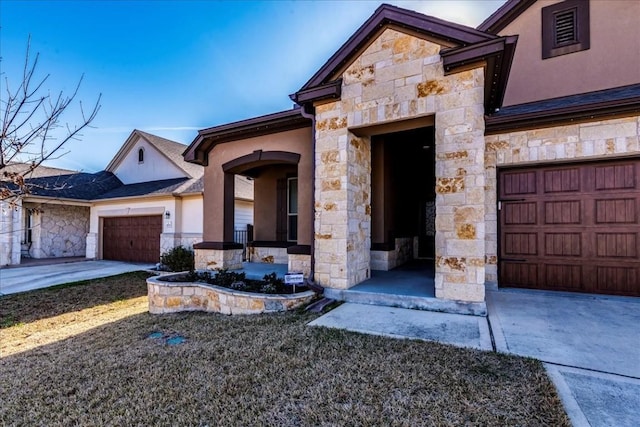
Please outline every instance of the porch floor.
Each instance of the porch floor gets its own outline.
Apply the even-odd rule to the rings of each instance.
[[[434,261],[429,259],[415,259],[394,269],[387,271],[372,270],[371,274],[371,278],[350,288],[351,291],[355,291],[399,295],[431,298],[435,298],[434,265]]]

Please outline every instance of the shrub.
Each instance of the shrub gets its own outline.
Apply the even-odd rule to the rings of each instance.
[[[194,271],[194,252],[182,246],[177,246],[162,254],[160,259],[162,264],[168,267],[172,271],[176,272],[181,271]]]

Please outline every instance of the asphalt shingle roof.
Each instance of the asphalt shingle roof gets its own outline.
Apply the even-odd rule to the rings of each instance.
[[[505,117],[556,110],[571,107],[585,107],[596,103],[621,101],[627,99],[635,98],[640,96],[640,84],[636,84],[627,86],[586,93],[562,97],[500,108],[500,111],[492,115],[492,117]]]
[[[70,199],[89,200],[97,198],[102,194],[122,186],[122,182],[112,173],[104,171],[94,173],[78,173],[54,175],[27,179],[30,195],[35,196]]]

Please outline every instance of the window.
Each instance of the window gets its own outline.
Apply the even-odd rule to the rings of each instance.
[[[33,219],[34,211],[31,209],[26,209],[24,217],[24,229],[23,244],[31,244],[33,236],[32,237],[33,231]]]
[[[590,45],[589,36],[589,4],[588,0],[566,0],[566,1],[542,8],[542,58],[545,59],[589,49]]]
[[[144,161],[144,149],[142,148],[141,147],[138,151],[138,163],[143,163]]]
[[[287,188],[288,192],[287,199],[287,214],[288,218],[287,227],[288,231],[287,236],[287,241],[297,241],[298,217],[298,182],[297,178],[289,178]]]

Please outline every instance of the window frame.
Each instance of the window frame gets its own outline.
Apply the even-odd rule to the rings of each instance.
[[[287,241],[292,242],[297,242],[298,209],[298,197],[299,193],[298,188],[298,177],[288,177],[287,180],[287,223]],[[295,212],[292,211],[291,201],[292,193],[292,185],[291,185],[294,180],[295,182],[295,195],[296,201]],[[295,217],[295,227],[292,227],[291,224],[292,217]]]
[[[145,152],[144,148],[140,147],[138,151],[138,163],[140,164],[144,163],[144,156]]]
[[[572,53],[590,49],[590,33],[589,4],[589,0],[567,0],[563,2],[548,6],[542,8],[542,60]],[[575,41],[566,43],[556,44],[556,15],[572,10],[575,10]]]

